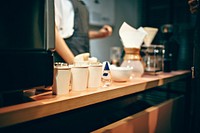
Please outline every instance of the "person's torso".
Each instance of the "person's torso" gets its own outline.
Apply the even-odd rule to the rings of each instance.
[[[90,48],[89,47],[89,34],[88,36],[89,30],[89,14],[86,5],[80,0],[70,0],[72,3],[74,11],[74,22],[73,31],[74,31],[72,36],[70,37],[64,38],[65,41],[68,46],[72,52],[75,56],[82,53],[88,53]],[[57,54],[59,53],[55,53],[55,61],[57,62],[61,62],[65,61]],[[68,16],[64,16],[62,17],[66,17]],[[62,20],[61,23],[62,25]]]
[[[89,52],[89,38],[88,34],[89,30],[89,14],[86,6],[83,1],[79,0],[71,0],[72,4],[74,8],[74,14],[75,12],[74,19],[74,32],[72,36],[73,37],[67,38],[65,40],[72,51],[74,55],[76,55],[82,53]]]

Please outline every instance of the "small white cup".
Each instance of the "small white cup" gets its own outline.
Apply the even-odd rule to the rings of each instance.
[[[90,65],[89,64],[89,62],[87,61],[75,61],[74,64],[74,66],[78,67],[82,67]]]
[[[69,67],[65,66],[58,66],[60,67],[55,67],[54,70],[54,82],[52,88],[53,94],[58,95],[62,95],[67,94],[69,93],[69,89],[71,74],[71,69]]]
[[[89,66],[89,71],[88,84],[88,88],[96,88],[100,87],[101,83],[102,69],[102,65],[100,64],[98,65],[93,65]]]
[[[75,66],[71,68],[72,76],[72,82],[71,80],[72,84],[72,91],[83,91],[87,89],[88,77],[89,69],[88,71],[88,66],[81,66],[77,67],[79,66]]]
[[[36,92],[36,89],[27,89],[29,90],[25,90],[23,91],[25,96],[34,96]]]

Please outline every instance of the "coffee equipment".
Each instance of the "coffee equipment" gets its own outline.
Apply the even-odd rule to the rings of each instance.
[[[163,25],[162,25],[160,29],[161,29],[162,37],[162,42],[161,42],[164,46],[165,47],[164,60],[164,72],[171,72],[172,68],[172,57],[173,55],[172,50],[174,46],[173,47],[171,43],[170,40],[173,34],[173,25],[169,24],[165,24]],[[177,51],[178,53],[178,50]]]
[[[0,81],[1,85],[0,90],[0,94],[10,92],[33,88],[43,88],[52,85],[53,81],[53,60],[52,49],[54,49],[55,40],[54,37],[55,30],[54,23],[54,0],[21,0],[19,1],[15,0],[10,1],[5,1],[1,4],[0,13],[1,11],[0,32],[0,62],[1,60],[0,71],[1,79]]]
[[[143,75],[144,71],[144,67],[141,61],[140,50],[139,48],[124,48],[125,53],[122,64],[121,65],[122,67],[126,67],[134,69],[131,71],[133,72],[132,77],[141,77]]]
[[[163,65],[164,61],[164,45],[152,45],[146,46],[148,45],[142,45],[141,47],[141,51],[140,51],[142,56],[142,60],[145,67],[145,72],[149,74],[155,74],[159,73],[163,71],[164,63]]]

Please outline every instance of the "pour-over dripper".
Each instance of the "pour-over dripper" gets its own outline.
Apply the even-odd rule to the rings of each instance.
[[[133,74],[132,77],[141,77],[143,75],[144,71],[144,67],[141,61],[140,50],[139,48],[124,48],[125,52],[124,60],[123,61],[121,65],[122,67],[126,67],[134,69],[132,70]]]

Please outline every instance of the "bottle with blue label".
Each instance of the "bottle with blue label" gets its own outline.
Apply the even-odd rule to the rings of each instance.
[[[107,87],[111,85],[112,81],[110,69],[109,65],[110,67],[110,65],[108,61],[107,62],[106,60],[105,65],[103,69],[102,78],[103,87]]]

